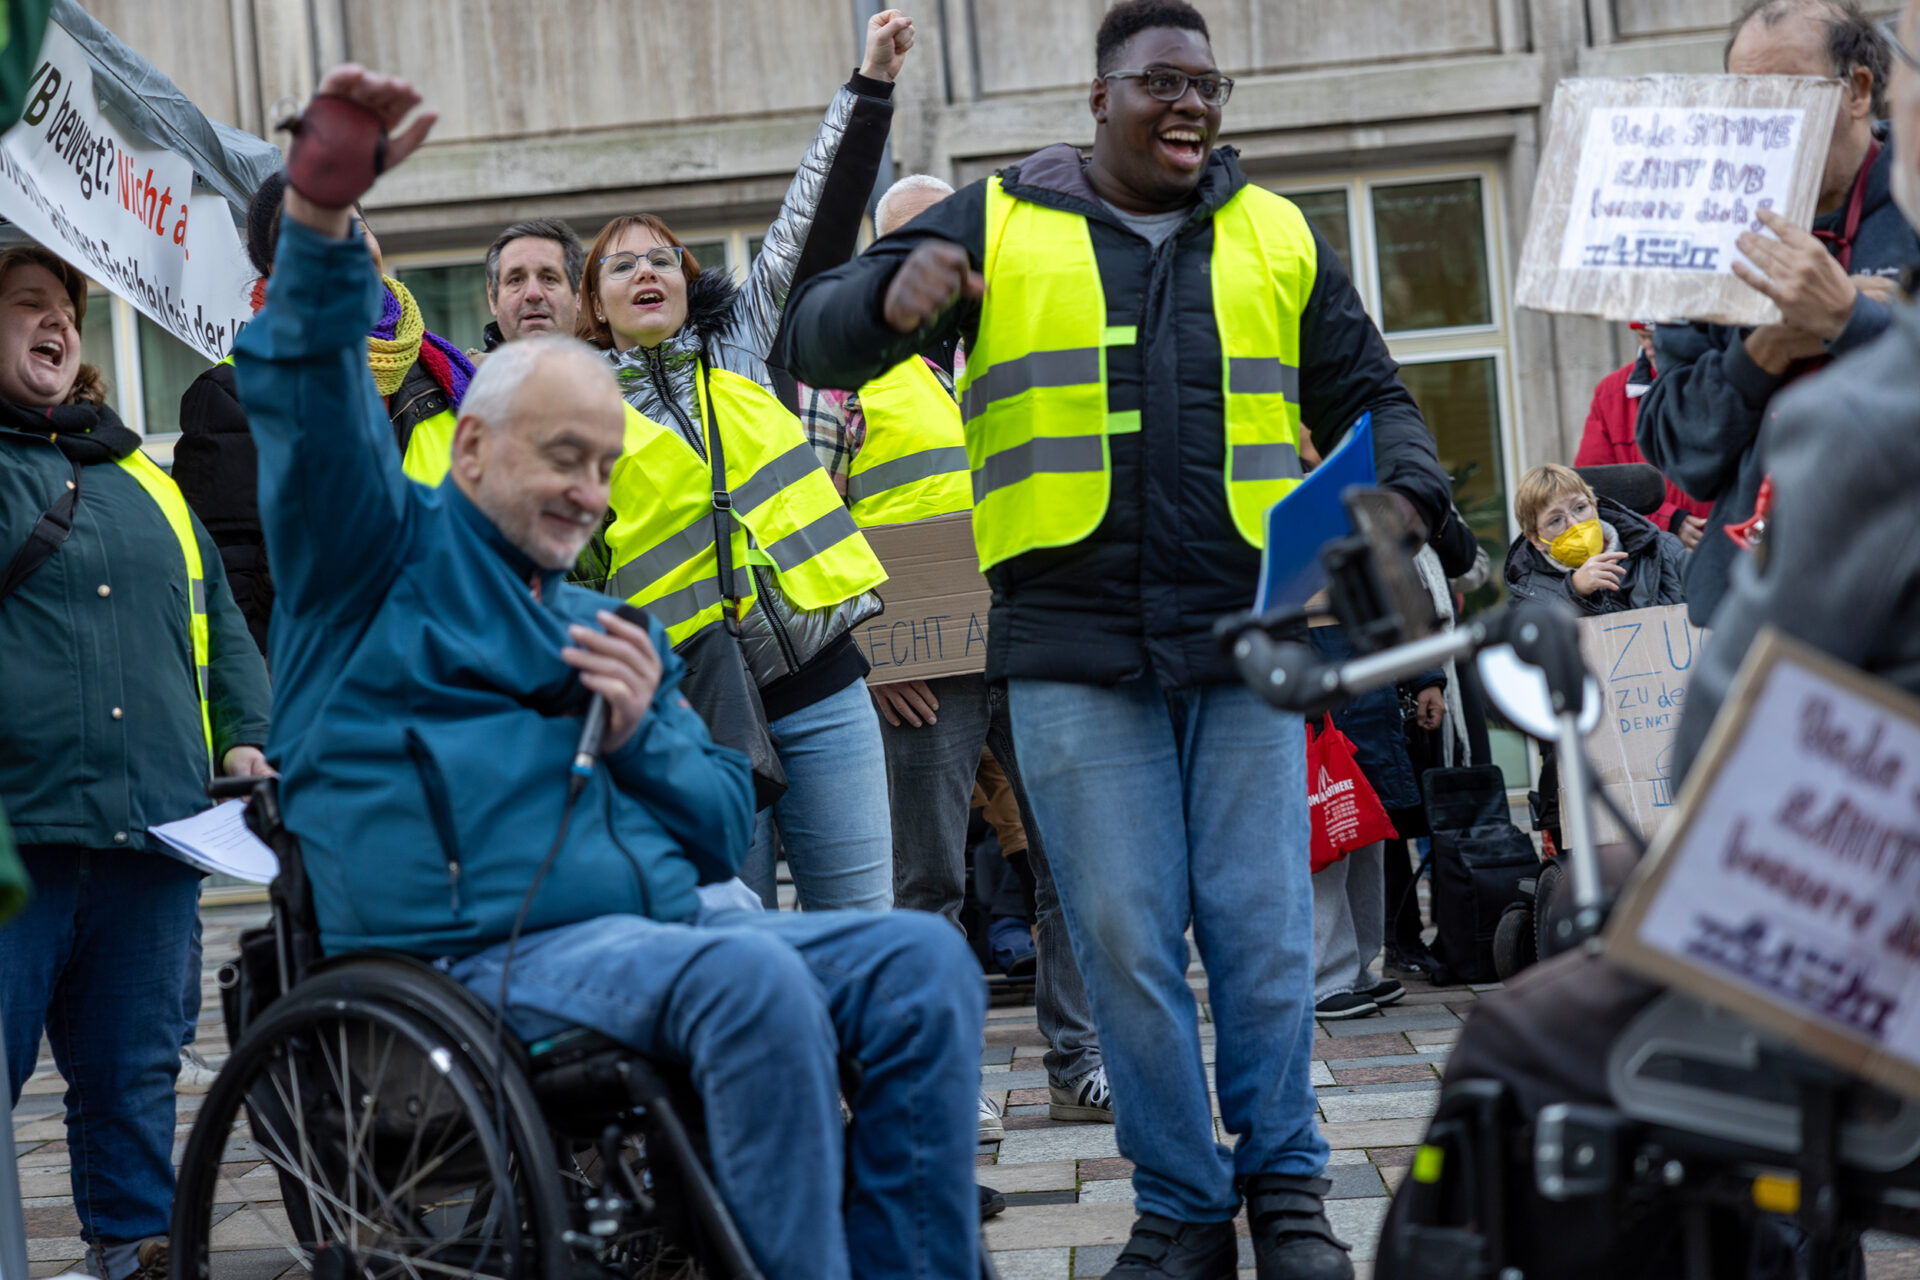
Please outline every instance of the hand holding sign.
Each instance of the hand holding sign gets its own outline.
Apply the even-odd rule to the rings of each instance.
[[[1761,209],[1757,217],[1778,239],[1750,231],[1742,234],[1736,243],[1753,265],[1734,259],[1732,273],[1779,306],[1783,323],[1819,337],[1825,343],[1837,338],[1847,324],[1858,289],[1823,243],[1810,232],[1797,227],[1769,209]]]

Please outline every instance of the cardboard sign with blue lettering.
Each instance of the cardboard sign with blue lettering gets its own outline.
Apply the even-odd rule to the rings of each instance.
[[[907,524],[884,526],[863,531],[890,578],[879,591],[886,607],[881,615],[855,628],[853,637],[872,668],[867,681],[874,685],[985,671],[990,591],[979,567],[970,511]]]
[[[1688,621],[1684,604],[1588,617],[1579,623],[1582,656],[1601,689],[1604,710],[1600,723],[1586,744],[1602,789],[1649,839],[1664,825],[1676,802],[1671,756],[1691,677],[1708,635]],[[1606,844],[1624,838],[1616,823],[1604,809],[1595,814],[1596,840]]]
[[[1327,584],[1320,553],[1329,542],[1353,533],[1353,525],[1340,500],[1349,487],[1375,485],[1376,475],[1370,412],[1361,416],[1338,445],[1289,495],[1273,506],[1266,516],[1267,538],[1255,608],[1258,613],[1299,609]]]

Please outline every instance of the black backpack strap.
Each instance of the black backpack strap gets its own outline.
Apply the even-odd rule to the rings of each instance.
[[[0,579],[0,602],[4,600],[47,561],[70,536],[80,494],[82,471],[80,461],[68,457],[73,475],[65,490],[41,516],[6,568],[4,577]]]
[[[731,559],[732,505],[726,482],[725,457],[713,404],[708,362],[703,351],[699,365],[705,411],[705,428],[712,481],[712,504],[720,591],[728,606],[725,621],[729,634],[739,635],[738,596],[734,589],[734,567]]]

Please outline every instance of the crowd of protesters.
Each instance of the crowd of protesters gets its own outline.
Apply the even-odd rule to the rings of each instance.
[[[1486,711],[1471,671],[1447,664],[1338,713],[1394,834],[1308,875],[1306,733],[1242,686],[1211,625],[1253,603],[1261,514],[1369,413],[1380,483],[1428,539],[1417,565],[1449,624],[1491,574],[1489,553],[1454,506],[1432,437],[1338,257],[1290,204],[1252,184],[1217,137],[1234,82],[1216,67],[1205,20],[1183,0],[1124,0],[1099,25],[1091,155],[1055,145],[960,190],[916,174],[884,191],[868,251],[856,253],[914,23],[892,9],[872,19],[862,65],[836,94],[745,279],[700,262],[664,220],[643,211],[612,218],[588,244],[555,217],[507,226],[485,255],[490,322],[479,336],[432,334],[359,209],[296,159],[255,193],[244,224],[258,320],[184,395],[171,479],[144,456],[80,354],[88,284],[71,265],[32,246],[0,253],[0,704],[39,710],[0,725],[0,792],[34,896],[0,938],[0,1015],[15,1098],[46,1034],[67,1084],[75,1203],[98,1276],[165,1276],[175,1091],[204,1091],[215,1072],[192,1048],[200,974],[197,870],[163,855],[152,827],[201,809],[206,777],[283,775],[287,819],[305,844],[327,950],[391,947],[438,959],[475,990],[505,988],[496,948],[551,825],[515,743],[570,734],[566,694],[607,698],[606,788],[640,817],[582,821],[522,939],[513,1022],[570,1021],[692,1063],[710,1111],[755,1131],[713,1151],[722,1187],[768,1275],[832,1275],[909,1257],[915,1274],[972,1274],[971,1225],[1005,1200],[970,1184],[973,1145],[1005,1132],[972,1058],[980,1030],[977,966],[953,961],[972,882],[994,967],[1032,980],[1054,1119],[1115,1124],[1139,1211],[1114,1277],[1227,1277],[1239,1265],[1235,1217],[1246,1208],[1260,1280],[1352,1276],[1322,1203],[1330,1188],[1308,1066],[1313,1020],[1370,1016],[1446,969],[1427,948],[1415,886],[1428,770],[1489,762]],[[1811,233],[1771,218],[1738,272],[1781,308],[1774,326],[1635,325],[1636,360],[1600,382],[1573,465],[1538,464],[1515,483],[1504,590],[1589,615],[1685,603],[1704,625],[1727,594],[1750,615],[1780,601],[1738,565],[1806,477],[1761,447],[1777,392],[1835,358],[1912,338],[1892,277],[1920,257],[1886,116],[1890,45],[1849,0],[1760,0],[1732,28],[1728,71],[1838,77],[1846,87]],[[886,575],[863,530],[970,512],[993,601],[985,671],[874,686],[853,632],[885,609]],[[841,1217],[834,1049],[872,1053],[861,1119],[902,1131],[852,1148],[846,1179],[911,1164],[896,1211]],[[557,979],[605,954],[660,1013],[642,1029]],[[404,83],[342,68],[326,88],[395,131],[419,100]],[[1189,929],[1209,973],[1224,1147],[1217,1142],[1187,966]],[[1648,461],[1667,479],[1660,505],[1632,510],[1579,469]],[[880,991],[920,1009],[901,1045],[866,1006]],[[402,163],[433,124],[430,112],[387,140],[386,165]],[[1352,652],[1338,626],[1298,631],[1327,660]],[[801,914],[767,912],[784,857]],[[791,1051],[755,1066],[746,1049],[777,1034]],[[619,820],[642,852],[613,871]],[[604,612],[619,600],[646,608],[645,627]],[[1451,1071],[1490,1070],[1485,1053],[1463,1052]]]

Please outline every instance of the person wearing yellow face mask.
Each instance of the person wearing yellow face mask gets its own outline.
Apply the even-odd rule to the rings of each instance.
[[[1504,574],[1511,594],[1518,599],[1564,599],[1583,616],[1685,602],[1683,582],[1688,553],[1678,538],[1610,499],[1597,497],[1575,470],[1555,464],[1545,464],[1528,471],[1515,491],[1516,516],[1523,532],[1509,550]]]

